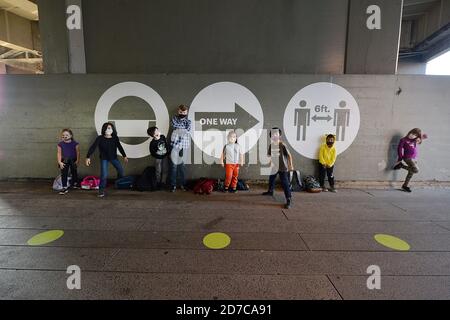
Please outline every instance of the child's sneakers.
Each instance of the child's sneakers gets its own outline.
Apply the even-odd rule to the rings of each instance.
[[[99,191],[98,196],[98,198],[104,198],[105,196],[105,192],[103,191]]]
[[[333,187],[332,187],[327,190],[333,193],[337,193],[337,190]]]
[[[62,189],[59,193],[59,195],[65,195],[69,192],[68,188],[66,188]]]
[[[238,191],[235,189],[229,189],[229,193],[235,193]]]
[[[402,187],[402,191],[403,190],[406,192],[410,193],[413,191],[407,186],[403,185]]]
[[[328,192],[329,191],[324,185],[322,188],[321,186],[322,192]]]
[[[290,197],[288,200],[287,198],[287,201],[285,205],[285,209],[290,209],[292,204],[292,201]]]

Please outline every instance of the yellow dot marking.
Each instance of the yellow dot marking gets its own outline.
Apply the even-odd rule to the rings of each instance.
[[[222,249],[230,245],[231,241],[231,239],[227,234],[221,233],[210,233],[203,238],[203,244],[207,247],[211,249]]]
[[[373,238],[379,243],[384,246],[394,250],[403,251],[409,251],[410,249],[410,245],[406,242],[403,240],[393,236],[384,234],[378,234]]]
[[[27,243],[31,246],[37,246],[47,244],[56,240],[63,236],[64,232],[65,231],[59,230],[50,230],[52,231],[47,231],[36,235],[29,239]]]

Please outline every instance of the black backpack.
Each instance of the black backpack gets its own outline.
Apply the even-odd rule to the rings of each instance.
[[[155,167],[147,167],[144,171],[142,175],[137,179],[136,184],[136,189],[139,191],[153,191],[157,190],[157,183],[156,172]]]
[[[296,170],[289,172],[289,178],[291,191],[295,192],[299,192],[303,190],[304,188],[301,176],[300,171]]]

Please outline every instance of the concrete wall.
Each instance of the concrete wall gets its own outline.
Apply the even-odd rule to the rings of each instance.
[[[400,37],[400,29],[402,5],[402,0],[351,0],[350,4],[346,64],[345,73],[350,74],[395,74],[397,67],[398,53]],[[369,30],[366,25],[368,17],[366,10],[371,5],[378,5],[381,10],[381,30]]]
[[[0,179],[24,177],[46,178],[56,176],[58,172],[55,160],[55,153],[60,131],[64,127],[71,127],[81,145],[83,157],[96,135],[94,121],[94,112],[99,98],[111,86],[124,81],[136,81],[149,85],[160,94],[172,114],[180,103],[190,104],[198,92],[210,84],[221,81],[232,81],[245,86],[255,94],[264,110],[264,128],[282,127],[284,111],[290,100],[298,91],[309,84],[321,81],[331,82],[344,86],[355,98],[361,111],[361,126],[358,136],[350,148],[338,157],[336,175],[339,180],[387,180],[404,178],[404,171],[398,177],[388,168],[395,160],[395,148],[399,138],[413,127],[420,127],[431,136],[420,148],[420,173],[415,179],[450,181],[450,128],[448,124],[450,113],[450,77],[402,76],[348,76],[280,75],[272,74],[250,75],[185,75],[88,75],[0,76]],[[136,98],[123,98],[114,108],[114,118],[148,115],[145,102]],[[191,165],[188,169],[188,177],[210,176],[219,178],[223,173],[219,165]],[[305,173],[315,173],[316,162],[305,158],[291,149],[295,159],[295,165]],[[141,172],[144,167],[152,163],[150,157],[137,160],[132,160],[126,168],[128,174]],[[256,179],[261,178],[259,165],[242,168],[241,177]],[[98,160],[94,156],[94,167],[89,169],[82,167],[80,171],[82,175],[98,172]]]
[[[88,73],[302,73],[325,73],[340,74],[344,72],[348,0],[283,0],[279,1],[267,0],[230,0],[222,1],[200,0],[102,0],[88,1],[84,0],[83,8],[86,56]]]

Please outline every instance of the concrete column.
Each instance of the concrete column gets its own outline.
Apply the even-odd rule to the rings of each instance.
[[[398,54],[400,38],[401,20],[403,4],[403,0],[350,0],[349,7],[349,13],[346,60],[345,74],[395,74],[397,69]],[[367,26],[367,21],[370,16],[367,12],[368,7],[375,4],[381,8],[381,29],[370,30]]]
[[[68,38],[69,60],[69,65],[70,73],[75,74],[86,74],[86,63],[85,50],[84,39],[83,24],[81,20],[81,29],[68,30]],[[76,5],[82,12],[82,0],[66,0],[66,8],[72,5]],[[81,18],[82,20],[82,13]]]
[[[43,52],[44,68],[44,72],[47,74],[69,73],[69,61],[68,34],[66,24],[66,9],[64,0],[37,0],[39,12],[42,52]]]

